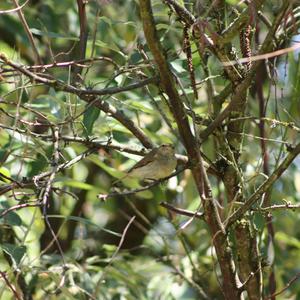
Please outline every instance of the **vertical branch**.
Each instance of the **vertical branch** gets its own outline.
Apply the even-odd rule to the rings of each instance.
[[[256,232],[250,227],[252,226],[249,220],[243,219],[238,221],[234,229],[235,236],[237,248],[237,258],[239,270],[239,274],[244,285],[244,282],[248,295],[249,300],[260,300],[262,295],[262,275],[261,264],[257,242]]]
[[[194,68],[192,58],[192,54],[190,40],[188,29],[188,25],[184,25],[183,33],[184,39],[184,50],[186,54],[187,58],[189,72],[190,76],[191,84],[193,91],[195,99],[196,101],[198,98],[198,94],[196,85]]]
[[[257,72],[256,83],[256,91],[258,99],[259,105],[259,114],[260,118],[259,122],[260,142],[263,161],[263,173],[268,176],[270,175],[269,166],[269,156],[267,146],[265,139],[266,135],[265,128],[265,122],[263,118],[266,116],[265,111],[265,99],[263,93],[263,84],[264,80],[261,75],[265,73],[263,70],[263,66],[261,66],[261,72]],[[273,219],[271,211],[265,217],[268,233],[268,247],[274,247],[274,237],[275,233],[272,219]],[[269,280],[269,292],[272,296],[276,292],[276,285],[277,287],[275,276],[273,263],[270,269]],[[271,190],[269,190],[265,193],[264,198],[263,207],[267,207],[271,205]],[[272,300],[276,298],[272,297]]]
[[[88,37],[88,26],[86,12],[86,6],[88,2],[87,0],[77,0],[78,12],[80,27],[80,31],[79,42],[76,46],[72,55],[73,60],[74,59],[81,60],[85,58],[86,53],[86,49]],[[73,77],[73,82],[77,82],[80,77],[82,71],[82,67],[81,67],[77,65],[72,68]]]
[[[53,181],[54,181],[58,169],[59,163],[59,128],[55,126],[53,127],[55,128],[51,127],[53,136],[53,147],[54,149],[52,161],[52,170],[50,171],[50,175],[46,183],[45,184],[44,189],[41,191],[40,198],[42,204],[43,210],[42,212],[45,220],[45,222],[55,242],[61,256],[64,268],[65,268],[66,264],[64,257],[64,253],[59,242],[57,237],[52,227],[48,217],[47,210],[47,209],[49,205],[49,197],[52,190]],[[37,178],[36,184],[38,184],[38,180]]]
[[[262,198],[262,197],[272,186],[282,175],[287,169],[293,161],[300,153],[300,142],[294,147],[292,148],[283,160],[267,179],[263,182],[249,198],[245,201],[243,205],[239,208],[229,217],[227,221],[226,228],[228,228],[234,224],[238,220],[242,218],[245,213],[249,211],[249,210],[256,202]]]
[[[150,0],[140,0],[140,12],[145,36],[149,47],[151,51],[159,71],[160,75],[161,84],[170,101],[170,105],[173,115],[178,127],[179,133],[182,139],[189,158],[192,164],[192,172],[197,189],[202,201],[205,212],[205,219],[209,226],[220,265],[223,277],[223,284],[222,289],[226,299],[240,299],[239,281],[237,277],[231,251],[215,202],[213,198],[211,189],[199,149],[197,146],[197,141],[191,130],[187,116],[185,112],[184,107],[178,92],[171,72],[169,68],[168,63],[158,39],[151,7]]]
[[[28,37],[30,43],[32,47],[35,57],[35,63],[39,64],[40,66],[42,63],[42,61],[38,52],[32,33],[31,33],[28,25],[22,10],[19,5],[18,0],[13,0],[14,4],[15,4],[16,8],[18,8],[17,12],[20,19],[23,25],[25,31]]]

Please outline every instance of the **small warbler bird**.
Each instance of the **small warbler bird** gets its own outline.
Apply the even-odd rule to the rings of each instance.
[[[128,170],[127,174],[122,178],[117,181],[122,180],[127,177],[134,178],[141,180],[146,180],[144,179],[153,180],[158,180],[166,177],[170,175],[176,167],[177,163],[177,159],[175,156],[175,150],[173,145],[169,144],[164,144],[156,148],[155,148],[145,155],[145,157],[135,164],[132,168]]]

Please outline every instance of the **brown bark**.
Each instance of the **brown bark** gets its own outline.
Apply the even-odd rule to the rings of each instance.
[[[162,86],[169,99],[171,109],[179,130],[180,136],[186,149],[189,159],[193,165],[192,169],[193,177],[204,207],[205,215],[205,219],[210,229],[223,277],[223,282],[222,289],[226,299],[242,299],[238,287],[239,282],[237,277],[231,249],[226,235],[221,222],[215,202],[212,196],[210,185],[205,171],[200,153],[195,136],[192,134],[188,119],[184,109],[182,101],[175,86],[175,83],[168,65],[167,61],[157,37],[150,1],[148,0],[140,0],[140,10],[145,36],[149,47],[151,51],[159,71]]]

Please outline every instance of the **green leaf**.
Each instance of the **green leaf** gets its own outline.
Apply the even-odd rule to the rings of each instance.
[[[94,186],[80,181],[74,180],[63,180],[62,182],[64,185],[80,189],[85,190],[90,190],[94,188]]]
[[[264,230],[265,226],[265,220],[264,216],[260,213],[255,213],[254,216],[253,220],[257,230],[259,230],[261,232]]]
[[[0,182],[1,181],[8,183],[11,181],[7,179],[4,177],[5,176],[9,177],[10,177],[10,172],[7,168],[1,167],[0,170]],[[4,176],[2,176],[1,177],[2,173]]]
[[[11,145],[11,136],[8,134],[6,133],[4,136],[4,130],[1,134],[0,139],[1,137],[0,144],[0,163],[4,163],[8,157],[9,153],[9,149]],[[5,140],[6,143],[2,146],[1,145],[3,140]]]
[[[123,235],[111,230],[109,230],[103,227],[101,227],[94,223],[88,219],[80,217],[75,216],[71,216],[53,215],[48,215],[49,218],[60,218],[65,220],[66,221],[72,220],[73,221],[87,225],[96,227],[101,230],[110,234],[120,237]]]
[[[60,34],[53,32],[49,32],[42,31],[38,29],[34,28],[31,28],[30,30],[33,34],[38,35],[43,37],[54,38],[58,38],[66,40],[77,41],[80,39],[77,37],[68,36]]]
[[[146,191],[138,192],[136,195],[137,197],[145,199],[152,199],[153,197],[153,193],[149,190],[144,190]]]
[[[226,4],[227,3],[230,5],[236,5],[241,1],[239,0],[226,0]]]
[[[37,174],[43,170],[48,164],[48,162],[45,156],[39,153],[37,153],[36,158],[31,164],[31,169],[27,175],[31,177]],[[51,155],[51,151],[50,146],[47,151],[47,154]]]
[[[140,112],[140,111],[153,115],[153,114],[157,115],[157,111],[153,109],[149,103],[144,101],[140,101],[130,100],[125,102],[127,103],[126,104],[132,108]]]
[[[277,232],[276,235],[276,240],[281,243],[291,247],[294,247],[300,250],[300,241],[298,239],[283,232]]]
[[[4,216],[5,217],[0,218],[0,224],[8,224],[12,226],[21,226],[22,224],[22,220],[17,213],[16,213],[12,211],[8,213]],[[0,214],[4,211],[6,210],[4,209],[0,209]]]
[[[5,243],[1,245],[2,250],[10,256],[15,266],[17,266],[18,265],[25,254],[26,252],[26,246],[17,246],[12,244],[6,243]]]
[[[185,73],[186,71],[182,66],[182,60],[178,59],[179,60],[175,60],[171,62],[172,69],[173,67],[175,71],[179,73]]]
[[[161,24],[159,24],[156,26],[157,30],[165,29],[168,30],[171,28],[170,25],[159,23]]]
[[[87,136],[91,135],[95,122],[99,116],[100,112],[100,111],[97,107],[93,106],[91,106],[84,112],[83,123],[85,128],[84,132],[86,136]]]
[[[115,44],[108,45],[108,44],[102,41],[98,40],[96,42],[95,40],[95,45],[99,47],[112,50],[118,53],[122,56],[124,56],[123,54]]]
[[[117,170],[114,168],[110,167],[100,160],[98,156],[92,155],[88,158],[88,159],[98,166],[104,170],[110,175],[114,177],[119,179],[120,178],[124,176],[124,172],[121,172]]]

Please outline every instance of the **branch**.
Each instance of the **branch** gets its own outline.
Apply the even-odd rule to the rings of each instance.
[[[60,140],[67,142],[75,142],[83,144],[90,148],[95,148],[108,150],[111,149],[132,154],[143,156],[147,153],[144,148],[138,149],[120,144],[114,143],[109,143],[94,139],[87,139],[79,137],[65,136],[60,136]],[[217,177],[220,177],[221,175],[211,161],[203,154],[203,156],[207,161],[203,161],[204,166],[208,173]],[[183,165],[188,163],[188,157],[180,154],[176,154],[177,162],[178,166],[179,164]],[[41,136],[45,140],[51,138],[50,136]],[[0,126],[1,128],[1,123]]]
[[[165,0],[164,2],[168,3],[169,5],[173,6],[173,7],[177,14],[180,18],[180,19],[184,21],[187,25],[192,26],[196,21],[197,20],[193,14],[189,11],[183,6],[182,6],[174,0]]]
[[[71,160],[66,162],[59,165],[55,168],[55,173],[57,173],[72,166],[83,159],[92,154],[98,150],[97,148],[91,148],[82,153]],[[43,173],[42,173],[33,177],[32,179],[35,184],[38,185],[38,182],[42,179],[49,176],[53,173],[52,171],[48,171]]]
[[[86,54],[86,49],[88,38],[88,26],[86,10],[86,6],[88,2],[89,1],[83,0],[77,0],[78,14],[79,21],[80,27],[80,31],[79,42],[74,49],[74,51],[72,57],[74,57],[77,59],[84,59]],[[75,65],[72,70],[73,74],[73,78],[74,84],[80,78],[82,70],[82,66]]]
[[[17,9],[18,9],[17,12],[28,38],[33,50],[35,57],[36,62],[40,64],[42,64],[42,61],[39,54],[32,34],[26,20],[22,10],[19,5],[18,0],[13,0],[14,3]]]
[[[249,22],[249,16],[250,16],[252,12],[250,10],[254,9],[249,6],[254,4],[256,12],[258,12],[260,8],[266,0],[255,0],[253,4],[248,5],[248,8],[244,9],[244,11],[223,31],[217,41],[218,47],[221,47],[230,42],[235,36],[239,34],[241,27],[242,27]]]
[[[149,189],[160,184],[165,181],[175,176],[184,171],[187,167],[186,165],[185,167],[173,173],[167,177],[157,180],[153,181],[152,183],[145,186],[144,187],[131,190],[129,190],[121,192],[115,192],[108,194],[99,194],[98,193],[97,198],[103,201],[106,201],[107,198],[109,198],[117,196],[126,196],[135,194]]]
[[[37,207],[42,205],[39,203],[22,203],[24,204],[19,204],[11,207],[4,210],[0,213],[0,219],[2,218],[10,212],[13,211],[18,210],[25,207]]]
[[[33,80],[54,88],[54,89],[70,93],[75,94],[80,97],[87,95],[95,95],[99,96],[110,95],[132,90],[138,88],[143,87],[149,84],[159,84],[159,79],[157,76],[151,77],[129,85],[124,87],[110,87],[99,90],[86,89],[78,88],[74,86],[53,78],[44,77],[31,72],[30,69],[36,69],[30,66],[25,66],[12,61],[7,58],[4,53],[0,53],[0,59],[6,64],[10,66],[14,69],[20,72]],[[61,66],[76,65],[79,61],[70,61],[72,62],[56,63],[45,66],[45,68],[51,68],[56,66],[63,67]],[[42,69],[45,65],[41,65]],[[86,61],[85,59],[81,61]]]
[[[290,151],[290,152],[278,167],[264,183],[259,187],[255,193],[250,196],[245,202],[243,206],[238,209],[231,215],[227,221],[226,228],[227,229],[243,216],[251,207],[254,204],[261,198],[264,193],[268,191],[268,190],[276,181],[290,165],[300,152],[300,144],[298,144],[294,149]]]
[[[283,289],[265,298],[265,300],[272,299],[273,299],[277,296],[281,294],[289,288],[294,282],[300,278],[300,272],[296,274],[287,284]]]
[[[153,144],[140,128],[138,128],[130,118],[126,117],[122,111],[117,109],[111,105],[107,103],[102,100],[95,98],[97,95],[91,96],[92,92],[84,89],[80,89],[68,84],[67,84],[60,80],[53,79],[49,79],[38,75],[32,72],[27,69],[22,65],[14,62],[10,60],[2,53],[0,53],[0,59],[6,64],[12,67],[28,77],[32,80],[39,82],[52,87],[56,90],[58,90],[74,94],[86,102],[97,107],[101,110],[110,115],[121,123],[125,127],[147,148],[153,148]],[[107,88],[104,94],[99,91],[101,95],[106,95],[136,88],[141,84],[134,84],[127,88]],[[153,78],[145,81],[140,85],[143,86],[152,82]]]
[[[64,253],[61,246],[59,241],[52,227],[48,217],[47,210],[49,203],[50,194],[51,192],[53,183],[55,179],[56,173],[58,172],[59,152],[59,129],[60,128],[56,127],[51,128],[53,137],[53,151],[52,155],[53,157],[51,163],[51,171],[49,171],[49,176],[48,180],[44,184],[43,188],[39,195],[39,199],[42,205],[42,212],[45,222],[45,223],[53,238],[63,262],[63,269],[66,270],[66,262],[64,257]],[[34,180],[34,182],[38,182],[36,181]]]
[[[15,9],[3,10],[0,11],[0,15],[3,14],[7,14],[17,12],[19,10],[20,10],[25,6],[26,6],[29,1],[30,0],[26,0],[26,2],[25,2],[20,6],[19,6],[16,8]]]
[[[212,51],[214,50],[214,42],[210,39],[208,35],[203,32],[197,25],[197,20],[193,14],[187,10],[184,6],[179,5],[175,0],[163,0],[167,3],[174,8],[175,11],[180,20],[186,24],[186,25],[191,27],[192,25],[193,30],[193,34],[196,38],[196,36],[201,36],[201,37],[205,42],[206,46]]]
[[[159,83],[159,79],[156,75],[155,77],[152,77],[136,82],[123,87],[110,87],[99,90],[89,90],[87,89],[83,91],[78,91],[82,94],[87,95],[95,95],[100,96],[107,95],[111,95],[123,92],[132,90],[143,87],[150,84],[157,84]]]
[[[47,171],[34,176],[30,179],[26,178],[23,182],[18,182],[16,181],[10,184],[7,184],[0,186],[0,195],[4,194],[14,189],[18,188],[33,188],[39,186],[39,182],[40,180],[50,176],[70,167],[86,157],[94,153],[99,149],[97,148],[91,148],[82,153],[71,160],[63,163],[59,165],[55,168],[55,172],[51,171]]]
[[[17,291],[15,287],[11,284],[7,277],[6,273],[1,271],[0,270],[0,274],[2,278],[12,292],[15,298],[15,299],[20,300],[24,299],[23,298]]]
[[[240,105],[241,96],[249,87],[256,72],[258,68],[262,62],[262,59],[254,63],[248,73],[245,79],[239,84],[235,87],[233,96],[229,104],[216,118],[206,129],[201,132],[200,137],[204,142],[208,137],[216,128],[220,126],[225,119],[229,116],[232,110]],[[272,25],[272,28],[269,30],[267,35],[260,50],[259,55],[269,52],[273,44],[273,38],[277,29],[282,21],[290,4],[289,1],[285,1],[282,5],[280,12],[276,17]]]
[[[267,117],[263,117],[247,116],[243,116],[245,117],[238,118],[234,118],[229,120],[230,123],[233,122],[241,120],[247,120],[260,121],[267,122],[271,124],[270,127],[273,128],[277,126],[277,125],[285,127],[295,131],[298,133],[300,133],[300,128],[296,126],[294,122],[289,122],[279,121],[279,120]]]
[[[192,279],[186,276],[184,272],[183,272],[178,268],[174,265],[172,265],[172,266],[176,273],[177,274],[181,277],[189,284],[198,292],[202,299],[209,299],[209,298],[204,291],[200,285],[198,284]]]
[[[169,210],[177,214],[186,216],[191,217],[195,217],[203,220],[204,218],[204,214],[199,212],[194,212],[179,208],[175,207],[170,204],[166,202],[161,202],[160,205],[161,206],[168,209]]]
[[[151,140],[147,137],[141,129],[135,125],[133,121],[130,118],[126,117],[123,111],[117,109],[108,103],[101,100],[102,101],[95,102],[94,105],[106,113],[111,115],[111,116],[117,120],[133,134],[146,148],[153,148],[153,144]],[[81,99],[85,99],[85,97],[81,97]]]
[[[60,62],[55,62],[50,64],[34,65],[30,66],[26,66],[24,67],[30,70],[39,69],[46,70],[44,69],[63,67],[69,67],[75,65],[80,65],[82,66],[87,63],[92,63],[96,61],[105,61],[111,63],[115,68],[119,68],[118,64],[114,62],[111,58],[102,56],[95,56],[97,57],[92,57],[87,59],[83,59],[75,60]]]
[[[96,288],[93,294],[96,295],[100,294],[99,293],[99,290],[102,285],[104,278],[105,277],[107,268],[112,265],[117,255],[120,251],[123,244],[125,240],[126,235],[129,228],[134,221],[136,217],[137,216],[133,216],[129,221],[123,231],[122,234],[121,238],[117,247],[113,254],[104,268],[103,267],[102,273],[99,279],[96,283]]]
[[[32,181],[27,181],[23,183],[21,182],[14,182],[10,184],[5,184],[0,186],[0,196],[12,190],[17,189],[22,189],[34,187],[34,185]]]
[[[172,113],[177,124],[180,136],[186,149],[189,159],[192,164],[192,171],[194,179],[198,192],[203,204],[205,216],[211,232],[214,237],[214,243],[222,272],[224,277],[223,288],[225,295],[228,299],[240,299],[240,294],[238,289],[236,272],[233,261],[233,255],[229,245],[228,240],[225,234],[215,202],[212,197],[212,192],[203,163],[203,161],[199,150],[199,146],[195,137],[192,133],[186,113],[180,96],[176,88],[173,76],[161,45],[157,36],[150,0],[140,0],[140,11],[144,32],[148,45],[160,74],[161,84],[165,92],[168,96]]]
[[[256,211],[260,211],[265,212],[277,210],[284,210],[289,209],[293,210],[298,209],[300,208],[300,204],[296,204],[286,203],[287,204],[277,205],[273,205],[266,207],[259,208],[254,210]]]

